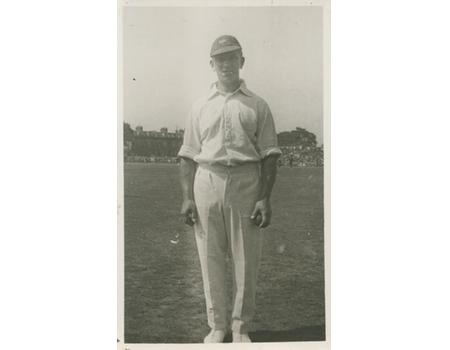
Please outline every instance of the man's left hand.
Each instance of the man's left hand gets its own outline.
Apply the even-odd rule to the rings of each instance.
[[[270,203],[267,199],[263,199],[256,202],[255,207],[250,218],[255,222],[255,224],[262,228],[269,226],[271,220],[272,212],[271,208]]]

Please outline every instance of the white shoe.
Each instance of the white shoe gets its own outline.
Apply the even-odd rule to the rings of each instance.
[[[204,343],[222,343],[224,339],[225,335],[225,331],[223,330],[214,330],[214,329],[210,331],[210,332],[204,339]]]
[[[251,340],[248,334],[249,333],[245,333],[241,334],[237,332],[234,332],[232,333],[233,343],[251,343]]]

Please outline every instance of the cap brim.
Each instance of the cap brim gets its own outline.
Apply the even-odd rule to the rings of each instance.
[[[216,50],[209,55],[212,57],[221,54],[234,51],[241,50],[241,47],[239,46],[226,46],[228,47],[221,48],[217,50]]]

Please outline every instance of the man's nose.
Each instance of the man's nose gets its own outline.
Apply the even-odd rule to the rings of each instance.
[[[229,61],[225,61],[223,62],[222,63],[222,68],[229,68],[230,66],[230,62]]]

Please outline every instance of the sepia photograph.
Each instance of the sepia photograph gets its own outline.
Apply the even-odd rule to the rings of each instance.
[[[326,174],[329,154],[326,121],[326,74],[325,39],[327,2],[300,2],[296,5],[224,6],[152,6],[152,2],[127,1],[119,4],[119,132],[119,321],[118,344],[133,350],[132,344],[263,343],[300,342],[327,346],[328,323],[326,222],[327,218]]]
[[[450,311],[449,234],[450,167],[446,161],[450,147],[449,63],[450,1],[333,1],[332,24],[330,0],[117,0],[64,2],[27,0],[2,2],[2,126],[2,217],[0,221],[2,272],[1,318],[2,350],[28,349],[37,350],[199,350],[331,350],[347,350],[450,349],[448,329]]]

